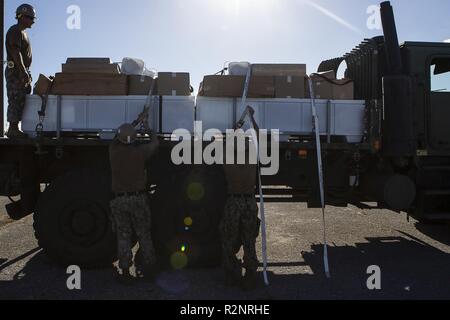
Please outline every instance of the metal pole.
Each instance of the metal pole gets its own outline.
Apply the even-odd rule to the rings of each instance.
[[[1,64],[2,68],[1,69],[2,71],[0,77],[1,78],[0,83],[0,138],[4,136],[4,83],[3,68],[4,64],[2,62]],[[0,41],[1,45],[0,56],[0,61],[4,61],[4,27],[4,0],[0,0],[0,23],[2,31],[1,34]]]
[[[323,223],[323,230],[324,252],[323,256],[325,273],[327,278],[331,278],[328,259],[328,249],[326,233],[325,201],[324,180],[322,158],[321,146],[320,137],[320,129],[316,106],[315,103],[315,99],[314,86],[311,77],[308,78],[311,101],[311,105],[313,121],[313,127],[315,134],[317,156],[318,176],[320,193],[320,197],[322,209]]]
[[[61,119],[62,115],[61,114],[62,101],[62,97],[63,96],[59,95],[57,97],[57,124],[56,122],[57,137],[58,141],[61,137],[61,133],[62,123]]]

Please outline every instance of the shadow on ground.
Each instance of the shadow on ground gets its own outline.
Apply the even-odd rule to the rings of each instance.
[[[448,246],[450,246],[450,222],[447,222],[449,223],[443,225],[416,223],[415,226],[417,230],[431,238]]]
[[[240,289],[224,287],[221,283],[221,273],[219,269],[199,270],[188,270],[173,272],[164,272],[159,275],[155,285],[140,282],[131,286],[123,286],[113,279],[111,270],[87,270],[82,272],[82,291],[69,291],[66,287],[67,274],[65,269],[52,264],[41,251],[37,252],[20,271],[13,276],[14,281],[0,281],[0,298],[7,299],[189,299],[349,299],[450,299],[450,254],[438,250],[405,233],[399,237],[377,238],[366,238],[367,242],[344,246],[329,246],[329,255],[332,278],[327,280],[323,271],[323,246],[319,244],[312,245],[309,251],[299,253],[298,262],[269,262],[269,271],[270,287],[265,287],[262,283],[262,273],[260,273],[261,283],[255,291],[243,293]],[[365,272],[370,265],[378,265],[381,269],[381,291],[371,291],[367,289],[366,282],[369,275]],[[306,266],[313,271],[308,273],[294,272],[287,271],[293,268]],[[5,272],[12,262],[1,259],[0,272]],[[449,241],[450,234],[438,233],[441,241]]]

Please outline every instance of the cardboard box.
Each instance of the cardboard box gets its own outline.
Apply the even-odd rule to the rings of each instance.
[[[336,75],[334,71],[332,70],[328,71],[322,72],[318,72],[312,75],[311,78],[314,80],[318,81],[327,79],[334,80],[336,79]]]
[[[83,57],[79,58],[77,57],[75,58],[71,57],[66,59],[66,64],[111,64],[111,62],[110,58],[97,58]]]
[[[334,71],[328,71],[330,72],[321,73],[320,76],[314,75],[310,76],[314,85],[314,91],[316,100],[317,99],[348,100],[354,100],[354,82],[349,79],[342,79],[336,80],[335,77]],[[308,81],[305,86],[306,93],[306,97],[310,98]],[[333,80],[332,82],[325,80],[327,79]]]
[[[155,95],[157,94],[156,80],[151,77],[145,76],[133,75],[129,75],[128,78],[128,95],[143,95],[147,96],[153,84],[153,89],[152,94]]]
[[[335,80],[336,78],[334,71],[328,71],[311,75],[311,79],[313,83],[314,89],[315,99],[333,99],[333,84],[325,79]],[[309,82],[307,80],[305,88],[307,97],[310,98]]]
[[[305,80],[306,80],[305,76],[285,76],[281,77],[275,77],[275,98],[305,98]]]
[[[297,76],[302,77],[306,76],[306,64],[252,64],[252,75],[255,76]]]
[[[126,75],[97,74],[79,73],[57,73],[53,85],[51,92],[55,95],[127,95],[128,91],[127,84],[128,84]]]
[[[200,96],[215,97],[241,97],[243,92],[245,77],[240,76],[224,75],[209,75],[204,77],[203,81],[200,85],[199,94]]]
[[[222,76],[218,75],[211,75],[209,76],[205,76],[200,88],[199,93],[200,96],[218,97],[225,97],[240,98],[243,94],[245,82],[245,76],[238,76],[226,75]],[[251,77],[248,95],[249,98],[273,98],[275,95],[275,86],[273,77]]]
[[[250,81],[248,96],[250,98],[273,98],[275,95],[275,82],[274,77],[264,76],[253,76]],[[244,85],[241,90],[244,91]],[[245,77],[243,77],[244,81],[245,83]]]
[[[89,73],[110,74],[120,74],[120,69],[118,64],[99,64],[85,63],[79,64],[72,63],[68,64],[62,64],[62,73]]]
[[[334,85],[333,88],[333,99],[336,100],[354,100],[354,82],[348,79],[342,79],[340,80],[336,80],[336,82],[341,85]]]
[[[49,78],[42,74],[40,74],[38,80],[35,84],[34,86],[33,93],[35,95],[43,95],[47,94],[49,89],[52,84],[52,80],[49,79]]]
[[[163,72],[158,73],[157,85],[158,95],[163,96],[191,96],[190,83],[190,77],[189,73],[179,73]]]

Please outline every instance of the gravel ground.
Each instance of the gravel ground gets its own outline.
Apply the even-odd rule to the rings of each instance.
[[[163,272],[158,276],[155,284],[140,282],[130,286],[124,286],[113,279],[111,270],[82,270],[82,290],[70,292],[66,287],[67,271],[55,265],[41,252],[33,235],[31,215],[19,221],[12,221],[5,217],[3,206],[7,201],[0,197],[0,298],[7,299],[173,299],[179,300],[190,299],[198,300],[219,299],[232,300],[260,299],[450,299],[450,226],[428,226],[420,225],[412,219],[408,222],[405,215],[383,210],[362,210],[355,207],[341,208],[327,207],[327,235],[330,243],[329,255],[332,278],[328,279],[324,276],[322,258],[322,229],[321,210],[307,209],[304,204],[290,203],[268,203],[266,208],[268,237],[269,287],[265,287],[262,281],[262,267],[259,271],[261,282],[256,291],[246,292],[223,286],[220,269],[172,271]],[[366,282],[369,275],[365,272],[370,265],[378,265],[381,269],[381,290],[372,291],[367,289]],[[261,244],[258,240],[259,257]]]

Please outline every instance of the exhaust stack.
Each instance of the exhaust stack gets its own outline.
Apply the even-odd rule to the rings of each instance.
[[[416,149],[413,122],[413,92],[412,79],[410,75],[404,73],[401,53],[399,45],[393,9],[389,1],[381,3],[380,10],[384,34],[384,49],[386,54],[387,66],[387,71],[382,80],[383,86],[383,104],[384,110],[383,133],[383,152],[385,156],[392,157],[410,157],[414,155]]]
[[[381,3],[380,7],[380,11],[383,29],[386,54],[388,69],[388,75],[400,75],[403,71],[403,66],[399,44],[398,37],[394,15],[392,7],[390,1],[386,1]]]

